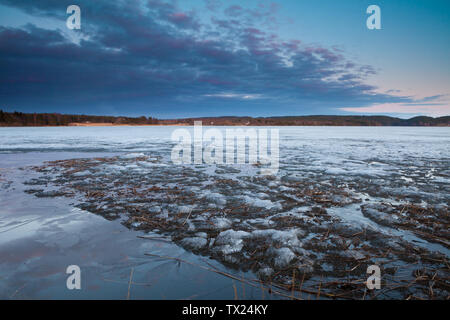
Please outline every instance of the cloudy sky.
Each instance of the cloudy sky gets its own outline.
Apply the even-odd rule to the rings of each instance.
[[[450,0],[400,0],[394,1],[336,0],[239,0],[129,0],[125,1],[79,0],[0,0],[0,109],[9,111],[77,113],[138,116],[143,115],[164,118],[233,115],[265,116],[327,114],[380,114],[408,117],[419,115],[441,116],[450,114]],[[374,3],[381,8],[381,30],[369,30],[366,26],[366,8]],[[67,7],[76,3],[81,9],[81,30],[71,30],[66,27]]]

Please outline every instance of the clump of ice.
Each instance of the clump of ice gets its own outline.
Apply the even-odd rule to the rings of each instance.
[[[165,210],[161,212],[161,209],[160,211],[161,213],[155,216],[158,218],[164,219],[168,219],[168,212],[169,211]]]
[[[186,214],[191,212],[192,211],[192,207],[188,206],[179,206],[177,212],[178,210],[178,213],[182,214]]]
[[[250,237],[250,233],[241,230],[237,231],[233,230],[234,229],[230,229],[220,233],[217,237],[214,243],[216,249],[226,255],[229,254],[238,252],[242,250],[243,246],[243,239]]]
[[[186,222],[188,226],[188,231],[194,231],[196,228],[194,224],[192,223],[190,219],[187,219]]]
[[[160,167],[168,166],[166,164],[162,163],[155,162],[139,161],[137,164],[140,166],[147,168]]]
[[[263,200],[259,198],[253,198],[246,195],[245,196],[241,196],[241,199],[247,204],[254,207],[270,209],[275,208],[281,209],[281,205],[278,203],[274,203],[270,200]]]
[[[148,209],[150,213],[154,213],[156,214],[161,212],[161,207],[159,206],[153,206]]]
[[[231,222],[230,220],[226,218],[218,217],[219,218],[215,218],[211,221],[213,221],[215,227],[219,229],[226,229],[230,227],[232,223]]]
[[[85,170],[84,171],[80,171],[73,174],[73,175],[78,177],[79,176],[85,176],[89,174],[90,174],[90,172]]]
[[[283,192],[286,191],[290,191],[295,190],[289,187],[287,187],[283,185],[281,186],[279,186],[279,191]]]
[[[145,154],[141,153],[129,153],[127,154],[121,155],[120,158],[125,159],[132,159],[141,157],[145,157]]]
[[[275,255],[274,256],[273,260],[276,267],[283,268],[289,266],[289,265],[296,257],[296,256],[292,251],[292,250],[286,247],[285,247],[277,249],[273,248],[269,250],[271,254]]]
[[[252,225],[265,226],[267,227],[274,224],[274,222],[269,219],[260,218],[257,218],[253,219],[248,219],[243,222],[245,224],[250,226]]]
[[[185,238],[180,242],[185,246],[194,249],[200,249],[206,246],[207,242],[207,240],[203,237],[188,237],[190,238]]]
[[[199,232],[195,234],[197,236],[195,237],[207,238],[207,233],[203,232]]]
[[[293,229],[285,231],[273,229],[268,229],[264,230],[256,230],[252,232],[252,237],[262,237],[270,239],[275,242],[293,247],[300,246],[301,242],[299,241],[298,236],[303,236],[304,232],[299,229]]]
[[[353,258],[356,260],[360,260],[366,258],[363,254],[355,250],[347,250],[342,254],[346,257]]]
[[[323,263],[321,266],[321,267],[324,271],[329,272],[333,271],[334,268],[333,265],[332,265],[328,263]]]
[[[204,199],[212,202],[218,205],[224,205],[228,202],[227,201],[224,195],[217,193],[213,192],[209,192],[204,195]]]

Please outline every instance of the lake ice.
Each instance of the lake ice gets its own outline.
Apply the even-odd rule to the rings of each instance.
[[[144,252],[170,256],[182,256],[201,265],[207,256],[217,268],[263,280],[270,278],[282,288],[289,287],[294,269],[300,282],[305,274],[305,287],[315,288],[320,281],[353,281],[364,277],[367,264],[382,264],[388,282],[412,280],[417,272],[435,271],[441,279],[448,279],[449,235],[450,128],[400,127],[280,127],[280,169],[275,177],[261,177],[253,165],[173,165],[170,160],[172,127],[51,127],[45,128],[0,128],[0,257],[0,296],[22,298],[50,297],[103,297],[122,298],[126,294],[120,284],[127,283],[130,267],[135,267],[142,283],[153,282],[159,272],[158,264],[168,264],[175,268],[171,262],[151,259]],[[207,291],[206,297],[233,297],[232,281],[191,268],[185,271],[186,280],[176,280],[173,271],[161,276],[161,283],[170,283],[175,289],[166,291],[166,296],[180,298]],[[61,271],[66,263],[85,267],[91,278],[90,289],[78,294],[56,288],[66,275]],[[162,285],[136,286],[134,298],[161,298]],[[384,298],[426,294],[420,284],[406,292],[386,291]],[[148,233],[165,238],[168,242],[143,240],[134,236]],[[445,284],[436,288],[436,295],[448,293],[448,280],[441,280]],[[189,281],[196,272],[209,281],[198,284]],[[343,288],[329,287],[328,294],[342,292]],[[78,159],[47,164],[43,161]],[[253,298],[261,298],[261,293],[253,289]],[[358,296],[358,287],[352,294]],[[248,296],[253,288],[247,288]]]

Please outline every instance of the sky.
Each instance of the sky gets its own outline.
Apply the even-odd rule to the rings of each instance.
[[[149,116],[160,118],[175,118],[209,116],[272,116],[295,115],[387,115],[405,118],[421,115],[436,117],[450,115],[450,0],[348,0],[344,1],[326,0],[245,0],[119,0],[115,1],[89,0],[0,0],[0,109],[7,111],[36,112],[56,112],[70,114]],[[81,8],[81,28],[70,30],[66,25],[68,6],[74,4]],[[369,5],[378,5],[381,13],[381,29],[368,30],[366,22],[370,15],[366,11]]]

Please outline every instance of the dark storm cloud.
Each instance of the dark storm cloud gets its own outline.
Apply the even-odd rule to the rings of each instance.
[[[196,12],[184,12],[172,2],[151,1],[77,1],[82,11],[82,30],[77,32],[83,35],[78,44],[71,41],[59,30],[48,30],[32,25],[19,29],[0,26],[0,52],[2,56],[0,74],[0,107],[30,111],[39,111],[82,112],[97,113],[104,105],[121,114],[145,113],[178,114],[191,114],[196,108],[204,114],[228,114],[237,113],[235,102],[239,101],[242,114],[269,114],[272,107],[291,109],[298,114],[304,112],[321,112],[344,105],[348,107],[390,102],[409,102],[409,98],[374,93],[375,88],[363,83],[367,76],[376,72],[371,66],[361,66],[347,60],[338,49],[303,45],[299,40],[285,41],[263,26],[275,21],[276,6],[270,5],[251,10],[236,6],[219,6],[218,2],[208,1],[211,10],[223,10],[223,18],[211,18],[208,23],[198,17]],[[65,8],[72,3],[61,1],[4,0],[0,3],[16,7],[36,16],[66,18]]]

